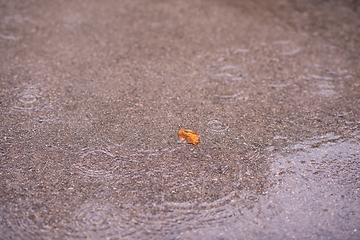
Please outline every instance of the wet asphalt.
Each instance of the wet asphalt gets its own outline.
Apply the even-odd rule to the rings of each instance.
[[[360,1],[289,1],[271,0],[266,2],[245,0],[117,1],[14,1],[0,0],[0,235],[0,239],[323,239],[360,239],[360,41]],[[200,142],[195,147],[178,139],[179,126],[200,133]]]

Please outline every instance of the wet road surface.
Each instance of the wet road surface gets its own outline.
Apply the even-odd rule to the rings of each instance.
[[[0,158],[0,225],[1,239],[360,239],[360,72],[359,49],[360,9],[358,1],[235,1],[159,1],[9,1],[1,0],[0,5],[0,110]],[[200,142],[196,147],[179,141],[177,134],[180,126],[200,133]]]

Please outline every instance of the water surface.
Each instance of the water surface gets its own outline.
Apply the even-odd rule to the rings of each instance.
[[[0,118],[1,197],[0,232],[3,239],[291,239],[359,239],[359,192],[359,122],[360,87],[359,80],[358,11],[355,3],[296,1],[271,1],[267,3],[248,1],[109,1],[96,2],[65,1],[56,3],[38,2],[4,1],[0,8],[1,85]],[[196,147],[179,141],[177,134],[179,126],[199,132],[201,141]]]

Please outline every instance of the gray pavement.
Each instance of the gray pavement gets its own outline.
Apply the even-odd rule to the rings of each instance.
[[[360,239],[360,48],[360,1],[309,1],[197,0],[165,1],[161,0],[49,1],[14,1],[0,0],[0,226],[0,239],[350,239]],[[200,133],[200,143],[195,146],[179,141],[177,133],[180,126]]]

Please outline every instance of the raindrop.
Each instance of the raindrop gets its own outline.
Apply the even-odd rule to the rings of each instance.
[[[220,68],[218,69],[222,72],[218,74],[215,76],[226,78],[231,80],[238,81],[242,79],[242,73],[239,67],[231,65],[227,65]]]
[[[290,43],[290,41],[284,40],[279,40],[281,41],[276,41],[272,42],[272,44],[277,45],[278,44],[282,45],[286,45]]]
[[[329,77],[316,75],[310,75],[311,78],[325,80],[334,80],[334,78],[333,77]]]
[[[40,96],[40,92],[38,88],[33,85],[27,85],[19,89],[20,90],[18,94],[16,96],[17,102],[14,107],[16,109],[22,111],[28,111],[37,110],[41,107],[41,103],[37,100]]]
[[[294,55],[300,52],[302,50],[298,48],[299,49],[292,50],[294,51],[286,52],[280,52],[279,55],[285,56],[289,56]]]
[[[234,49],[234,54],[243,53],[247,53],[251,50],[247,49],[236,49],[235,51]]]
[[[249,194],[245,196],[245,200],[246,199],[251,202],[255,202],[259,201],[259,198],[257,196],[250,194]]]
[[[229,126],[219,120],[215,119],[208,121],[207,123],[208,131],[215,133],[222,133],[226,132],[229,128]]]
[[[100,239],[123,236],[129,234],[125,229],[125,227],[129,228],[131,226],[126,226],[131,219],[123,219],[127,217],[118,211],[113,205],[97,202],[90,203],[84,203],[80,208],[76,210],[72,218],[69,222],[67,227],[70,231],[66,233],[72,237],[81,238]]]
[[[103,231],[109,231],[112,227],[114,225],[118,222],[118,217],[112,206],[108,205],[94,204],[84,204],[76,213],[74,218],[77,228],[81,231],[92,231],[96,232]]]
[[[29,90],[31,91],[22,92],[24,93],[20,94],[17,96],[19,101],[25,104],[31,104],[36,102],[37,100],[36,93],[38,92],[34,90]]]
[[[20,39],[21,38],[23,37],[21,36],[8,36],[0,34],[0,38],[1,38],[5,40],[15,40],[15,41]]]
[[[1,217],[5,219],[8,227],[16,234],[16,238],[26,239],[30,239],[35,237],[40,234],[44,236],[45,234],[53,235],[51,232],[52,228],[49,224],[49,219],[50,217],[49,212],[43,205],[43,203],[38,203],[20,199],[17,204],[13,203],[7,204],[5,208],[1,212]]]
[[[332,97],[337,95],[337,92],[332,89],[335,89],[335,86],[329,82],[325,81],[320,81],[315,84],[319,91],[315,92],[312,93],[315,94],[319,96],[326,97]]]
[[[13,107],[9,113],[19,112],[29,114],[38,113],[32,119],[36,121],[41,123],[46,122],[52,122],[58,119],[58,114],[55,109],[55,105],[54,98],[52,98],[46,89],[41,89],[35,85],[25,84],[11,92],[13,96],[13,103],[11,104]]]
[[[76,165],[77,168],[81,174],[91,177],[101,177],[105,178],[112,177],[114,173],[118,168],[117,160],[116,156],[109,152],[101,149],[91,150],[84,153],[80,156],[79,160]]]
[[[222,72],[231,70],[236,71],[240,71],[240,68],[235,66],[229,65],[227,65],[222,67],[218,70],[222,71]]]

